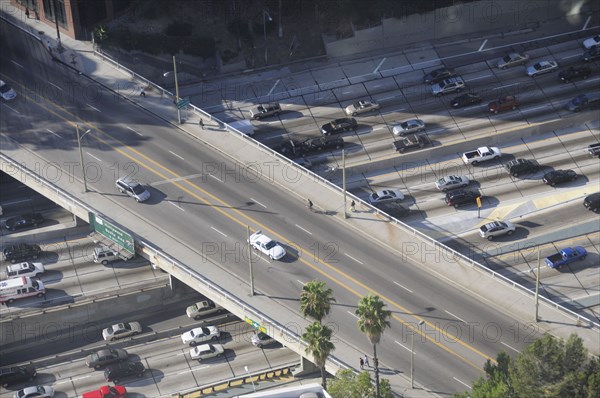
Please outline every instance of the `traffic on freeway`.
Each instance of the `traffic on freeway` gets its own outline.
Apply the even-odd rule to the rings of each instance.
[[[427,273],[389,249],[340,224],[322,204],[309,211],[276,185],[236,173],[236,163],[133,104],[115,101],[105,92],[92,103],[85,97],[33,96],[29,88],[84,84],[84,79],[59,67],[26,38],[9,46],[7,58],[34,66],[25,72],[6,59],[0,63],[19,95],[10,106],[24,117],[5,116],[2,121],[2,140],[12,145],[3,149],[3,154],[62,165],[65,177],[54,180],[60,186],[172,254],[182,256],[186,264],[247,299],[247,242],[255,247],[254,275],[258,291],[280,307],[270,314],[299,310],[295,304],[304,283],[321,278],[332,284],[337,302],[330,315],[338,339],[367,352],[371,345],[357,329],[353,309],[359,297],[371,291],[382,296],[393,311],[392,326],[381,341],[381,363],[392,370],[410,368],[408,341],[416,329],[420,332],[416,370],[420,386],[449,395],[482,375],[482,364],[504,348],[517,353],[543,332],[533,324],[523,322]],[[362,200],[387,198],[387,191],[409,208],[406,223],[439,239],[459,239],[464,235],[474,248],[491,240],[479,232],[482,225],[534,214],[525,223],[514,220],[515,231],[490,239],[501,243],[496,250],[526,236],[546,233],[544,226],[534,230],[539,214],[561,205],[562,201],[580,201],[580,206],[569,211],[581,220],[591,214],[582,203],[598,190],[597,167],[585,149],[596,142],[597,125],[588,111],[578,112],[574,131],[544,132],[517,140],[508,135],[522,128],[575,114],[563,108],[569,100],[587,92],[599,70],[594,63],[589,79],[567,83],[550,80],[555,71],[532,79],[520,66],[496,70],[499,57],[452,67],[466,87],[450,88],[457,78],[432,89],[422,78],[435,67],[420,68],[407,74],[349,86],[337,102],[330,102],[328,93],[292,99],[271,115],[251,119],[256,129],[253,137],[275,148],[290,138],[297,140],[302,155],[314,164],[338,164],[341,146],[347,151],[348,167],[374,163],[375,167],[354,180],[349,190]],[[410,132],[426,136],[432,145],[396,153],[394,127],[406,120],[421,120],[425,132]],[[67,163],[79,161],[78,134],[74,124],[84,126],[83,156],[98,172],[84,193],[80,173],[67,169]],[[428,169],[379,168],[378,160],[424,153]],[[561,48],[549,53],[527,54],[533,62],[550,55],[560,66],[570,66],[569,54],[580,53],[575,40],[565,40]],[[450,93],[435,98],[433,94],[474,88],[483,102],[454,110]],[[501,155],[476,165],[465,165],[461,155],[487,145],[501,149]],[[435,182],[452,175],[467,177],[468,185],[457,188],[474,194],[441,191]],[[355,118],[358,124],[341,133],[322,134],[321,127],[342,117]],[[573,170],[578,178],[551,187],[542,180],[551,170]],[[512,95],[519,99],[519,106],[497,113],[489,111],[489,102]],[[535,160],[539,167],[531,172],[513,172],[505,166],[517,158]],[[575,265],[591,269],[598,254],[596,241],[584,245],[589,255]],[[206,347],[181,347],[181,358],[201,358]],[[228,359],[228,346],[207,348]],[[135,366],[131,374],[144,380],[147,371]],[[372,211],[362,202],[357,205],[358,215]],[[485,144],[470,145],[483,139],[493,135],[499,137]],[[101,386],[102,377],[94,377],[90,390]],[[483,202],[482,219],[478,213],[476,196]],[[241,109],[250,111],[259,104],[248,102]],[[491,339],[489,333],[491,325],[501,333]],[[31,48],[30,56],[18,52],[15,48]],[[452,156],[441,151],[452,145]],[[383,221],[372,228],[386,228]],[[314,169],[326,176],[325,169]]]

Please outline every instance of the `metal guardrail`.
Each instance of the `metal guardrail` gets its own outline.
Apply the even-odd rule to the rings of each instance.
[[[2,170],[7,172],[10,176],[16,170],[25,175],[25,179],[29,178],[43,185],[45,189],[52,192],[59,198],[80,208],[85,210],[85,215],[79,210],[77,216],[83,219],[87,216],[87,212],[92,212],[101,216],[120,228],[131,233],[134,237],[138,248],[145,249],[150,255],[149,260],[152,262],[151,256],[159,256],[166,262],[178,268],[189,276],[197,281],[202,283],[207,290],[212,291],[240,309],[242,313],[246,313],[276,329],[284,337],[288,343],[294,342],[301,345],[304,349],[308,346],[305,341],[301,339],[301,336],[294,333],[289,330],[283,325],[249,305],[192,269],[176,260],[175,258],[155,247],[149,242],[142,240],[139,236],[125,228],[115,221],[101,213],[96,212],[93,208],[73,197],[67,192],[47,181],[25,167],[19,164],[1,152],[0,157],[2,161]],[[351,367],[334,357],[330,356],[328,360],[328,368],[333,370],[334,375],[338,369],[349,369]],[[75,213],[76,208],[73,206],[69,206],[69,210]],[[13,170],[6,170],[5,164],[9,164]],[[211,259],[204,258],[214,264]]]
[[[252,373],[248,375],[244,375],[221,381],[183,392],[174,393],[170,396],[173,398],[197,398],[220,391],[245,384],[263,381],[275,378],[278,378],[291,375],[294,368],[300,365],[298,364],[294,364],[278,367],[273,369],[262,371]]]

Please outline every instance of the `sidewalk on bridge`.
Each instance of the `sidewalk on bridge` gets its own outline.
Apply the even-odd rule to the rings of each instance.
[[[200,116],[192,112],[184,111],[184,124],[178,125],[175,108],[171,99],[162,97],[157,93],[148,90],[146,97],[141,97],[135,87],[142,87],[143,82],[134,80],[129,74],[117,69],[93,54],[91,43],[79,42],[63,36],[62,40],[63,52],[54,51],[57,46],[57,42],[51,39],[51,46],[56,57],[85,75],[120,93],[138,106],[142,107],[190,135],[194,136],[225,155],[239,160],[243,164],[252,164],[256,158],[256,150],[242,137],[224,130],[220,124],[210,120],[204,120],[204,128],[199,126]],[[340,194],[335,190],[312,181],[304,183],[286,186],[281,186],[298,198],[300,207],[307,197],[312,197],[318,210],[323,210],[337,215],[336,220],[357,231],[357,234],[364,234],[395,251],[400,240],[396,234],[403,229],[391,233],[391,228],[381,228],[381,219],[371,213],[362,211],[345,220],[342,216],[346,210],[340,204]],[[529,323],[533,306],[530,296],[519,294],[517,289],[498,289],[494,278],[482,278],[481,274],[466,272],[467,266],[457,273],[457,267],[448,267],[446,263],[440,262],[436,264],[428,264],[429,271],[448,280],[460,280],[461,286],[471,286],[478,291],[492,292],[498,296],[489,301],[481,298],[499,310],[504,312],[511,311],[510,315]],[[573,332],[579,333],[588,347],[600,347],[598,332],[587,325],[579,325],[576,321],[557,312],[549,305],[541,304],[540,315],[546,322],[537,325],[559,336],[566,338]],[[406,375],[408,369],[402,369],[386,375],[390,380],[395,391],[403,393],[407,397],[423,397],[436,395],[421,388],[414,390],[410,388],[410,380]],[[36,20],[26,20],[24,16],[12,15],[16,22],[28,26],[30,31],[39,36],[43,40],[47,40],[54,30]],[[347,364],[354,364],[357,357],[362,356],[362,350],[348,345],[339,345],[341,349],[334,354]],[[252,305],[256,297],[243,297]],[[124,87],[132,89],[123,91]]]

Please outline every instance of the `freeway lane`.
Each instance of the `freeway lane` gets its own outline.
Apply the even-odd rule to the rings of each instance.
[[[429,294],[427,286],[436,286],[430,279],[424,276],[409,275],[417,279],[421,278],[424,281],[412,280],[405,277],[410,273],[403,269],[405,265],[397,262],[397,259],[389,253],[381,252],[375,250],[368,244],[371,242],[353,242],[357,239],[351,236],[352,234],[339,227],[336,223],[324,221],[321,216],[315,226],[313,233],[316,241],[327,241],[329,237],[334,236],[342,242],[352,242],[354,249],[348,249],[349,244],[341,250],[350,253],[355,258],[362,256],[369,261],[376,264],[376,269],[382,273],[376,278],[371,278],[366,275],[360,275],[363,282],[375,287],[377,289],[381,286],[385,286],[383,281],[389,281],[391,275],[402,275],[402,279],[405,279],[415,291],[420,291],[419,287],[424,286],[423,290]],[[166,214],[171,216],[170,219],[161,218],[160,215],[154,214],[154,208],[158,208],[162,206],[168,208],[168,206],[162,204],[157,206],[153,206],[151,210],[145,208],[144,205],[137,205],[133,204],[136,211],[142,214],[148,219],[153,221],[157,226],[160,222],[165,230],[178,231],[178,225],[188,220],[188,213],[185,214],[185,218],[179,214],[180,210],[174,209],[167,210]],[[444,291],[444,303],[451,302],[459,308],[473,308],[471,300],[464,297],[459,293],[447,288],[441,289],[437,291]],[[285,234],[294,237],[295,241],[307,241],[306,237],[293,231],[293,229],[286,227],[285,223],[280,220],[269,219],[264,221],[269,223],[269,228],[275,231],[285,231]],[[243,181],[240,184],[244,190],[254,188],[258,194],[262,190],[262,195],[259,200],[273,197],[275,189],[263,184],[248,184]],[[296,203],[289,204],[289,199],[279,203],[290,219],[297,221],[306,218],[306,213],[293,214],[292,209],[298,210]],[[271,283],[266,286],[274,290],[274,294],[283,293],[281,297],[290,298],[297,297],[297,292],[290,292],[286,289],[275,284]],[[461,388],[456,386],[456,384],[452,385],[451,377],[447,377],[447,379],[436,382],[432,380],[434,386],[441,386],[440,390],[447,391],[454,389]],[[336,289],[336,294],[339,298],[340,302],[348,303],[349,305],[357,300],[356,296],[349,295],[343,291]],[[364,267],[354,265],[346,260],[342,265],[350,271],[354,272],[357,275],[363,274]],[[441,375],[447,372],[447,368],[440,359],[434,362],[440,364],[440,373],[437,368],[432,377],[435,380],[442,379]],[[404,360],[392,357],[389,361],[393,364],[392,368],[397,369],[406,369],[406,358]],[[489,312],[489,316],[482,316],[481,319],[487,318],[497,320],[502,319],[506,319],[505,325],[510,325],[512,322],[493,311],[485,310]],[[486,347],[485,351],[490,353],[487,355],[493,355],[501,345],[497,342],[489,342],[489,348]],[[175,148],[176,144],[171,142],[161,146],[162,153],[167,148],[172,148],[174,152],[179,154],[182,148]],[[390,288],[385,290],[385,295],[392,297],[396,294],[399,288],[395,285]],[[194,236],[185,235],[182,239],[192,245],[198,242]],[[464,373],[469,380],[474,373],[468,370],[458,369],[458,365],[454,364],[454,369]],[[352,338],[364,347],[366,344],[363,335]],[[194,188],[195,192],[194,195],[198,196],[198,192],[203,192],[186,181],[186,185],[188,190]],[[223,224],[228,227],[228,231],[239,229],[239,225]],[[157,166],[143,158],[144,166],[148,168]],[[189,173],[182,173],[181,175],[194,175],[199,170],[185,170]],[[112,182],[102,181],[97,185],[108,187],[112,184]],[[314,277],[317,273],[305,270],[307,277]],[[418,312],[423,314],[432,312],[426,308],[423,308]],[[135,113],[136,111],[124,106],[126,113]],[[345,321],[342,318],[341,322],[346,322],[353,327],[354,320]],[[481,364],[482,359],[479,357],[471,362]],[[148,125],[156,124],[155,120],[148,118]],[[487,346],[488,342],[477,341],[478,345]],[[165,134],[165,140],[167,137],[169,141],[173,141],[173,136]],[[179,168],[189,168],[189,165],[179,164]],[[160,155],[156,154],[152,151],[147,151],[150,153],[160,159]],[[44,153],[43,156],[51,157],[52,153]],[[352,333],[352,327],[348,327],[347,333]],[[131,156],[129,147],[124,150]],[[460,374],[455,377],[462,379],[466,379]],[[153,136],[151,140],[158,140],[158,136]],[[130,206],[133,202],[127,202],[121,202]],[[242,239],[238,238],[229,240],[238,241],[243,239],[243,232]],[[433,347],[434,354],[438,354],[435,350],[440,348]],[[198,153],[202,153],[203,156],[202,148],[198,148]],[[187,142],[187,146],[191,146],[196,144]],[[173,164],[177,164],[176,160],[170,159]],[[453,349],[461,343],[454,343]],[[161,175],[155,176],[156,177],[164,178],[166,176]],[[456,311],[446,310],[456,315]],[[390,356],[395,351],[390,348]],[[388,363],[388,358],[384,358],[384,363]],[[387,290],[393,291],[394,293],[388,294]],[[461,350],[465,346],[456,348]],[[227,241],[222,238],[218,241]],[[395,306],[401,310],[403,309],[399,306]],[[76,155],[71,157],[76,160]],[[113,125],[119,124],[114,121]],[[153,133],[156,128],[152,127]],[[259,285],[262,290],[264,286]],[[158,160],[154,163],[161,163]],[[272,217],[277,219],[277,215]],[[331,269],[325,271],[329,273]],[[444,319],[440,315],[438,318]],[[355,331],[354,335],[359,335]],[[398,341],[402,342],[404,340],[400,339]],[[400,367],[395,365],[400,363]],[[314,214],[313,218],[318,217]],[[431,355],[432,358],[437,355]],[[314,224],[311,219],[311,224]],[[321,233],[326,231],[326,234]],[[275,279],[271,277],[270,280]],[[447,313],[444,317],[448,316]],[[103,192],[109,192],[108,190]],[[450,354],[452,360],[452,354]]]

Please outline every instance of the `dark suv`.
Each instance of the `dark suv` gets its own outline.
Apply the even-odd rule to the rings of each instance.
[[[340,118],[332,121],[322,126],[321,129],[322,134],[329,135],[349,131],[353,129],[357,126],[357,121],[353,118]]]
[[[585,207],[589,210],[594,211],[594,212],[600,209],[600,191],[599,193],[595,193],[590,195],[585,198],[583,203]]]
[[[13,263],[26,261],[31,260],[35,260],[39,258],[41,252],[41,248],[37,245],[31,245],[24,243],[19,243],[17,244],[9,245],[4,248],[3,252],[5,260]]]
[[[538,162],[534,160],[524,159],[517,159],[508,162],[505,166],[506,171],[513,177],[518,177],[520,174],[537,172],[541,167]]]
[[[462,204],[476,203],[476,199],[481,197],[480,193],[476,191],[458,189],[458,190],[449,191],[446,195],[445,200],[448,206],[452,206],[457,207]]]
[[[0,369],[0,385],[5,388],[9,385],[26,381],[31,380],[37,375],[36,370],[34,366],[29,365],[27,366],[18,366]]]
[[[116,385],[121,380],[127,377],[134,375],[140,377],[144,374],[145,370],[144,365],[140,362],[123,362],[118,364],[109,366],[105,369],[104,373],[104,377],[107,382],[114,382]]]
[[[577,66],[571,67],[560,72],[558,76],[562,82],[567,83],[572,80],[579,79],[586,79],[590,76],[592,72],[590,66]]]
[[[19,216],[8,219],[5,223],[6,230],[16,231],[14,230],[21,229],[31,227],[36,227],[44,222],[43,216],[39,213],[30,213],[28,214],[23,214]]]

